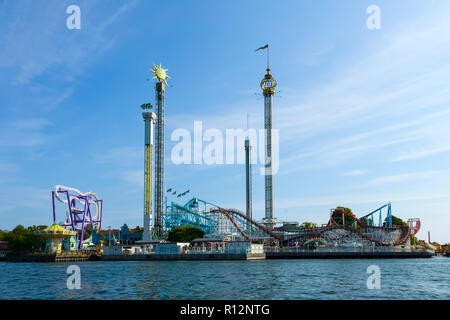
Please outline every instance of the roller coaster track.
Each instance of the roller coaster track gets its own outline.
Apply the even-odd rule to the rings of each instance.
[[[218,211],[219,212],[225,215],[231,222],[236,228],[241,235],[244,236],[245,239],[250,239],[250,237],[243,231],[230,214],[230,211],[228,210],[218,208],[216,212]]]
[[[212,213],[220,213],[227,217],[230,221],[236,228],[241,235],[246,239],[251,239],[251,236],[249,235],[241,228],[233,217],[233,215],[236,215],[248,222],[254,227],[262,231],[273,238],[281,240],[282,238],[281,236],[273,232],[265,226],[257,222],[250,218],[247,218],[247,216],[238,210],[234,209],[225,209],[219,207],[211,210]]]
[[[412,230],[410,234],[412,236],[416,235],[420,229],[421,225],[420,219],[416,218],[411,218],[413,219],[409,219],[407,223],[411,230]]]
[[[335,212],[337,211],[340,213],[341,213],[350,218],[351,221],[356,221],[362,225],[367,227],[369,226],[366,222],[361,220],[354,216],[344,211],[345,210],[336,209],[332,214],[328,223],[329,224],[337,224],[333,217]]]
[[[229,223],[225,233],[232,232],[236,232],[242,236],[245,240],[261,240],[276,241],[283,245],[288,245],[293,242],[300,243],[304,243],[312,239],[320,237],[331,241],[357,239],[358,241],[365,240],[380,245],[395,245],[405,242],[408,238],[408,236],[416,234],[420,226],[420,219],[412,219],[408,220],[408,226],[402,227],[392,227],[374,226],[369,224],[363,219],[359,219],[345,212],[339,212],[350,218],[349,221],[354,221],[358,222],[358,226],[348,225],[343,225],[334,220],[334,210],[331,215],[327,225],[321,227],[302,229],[288,233],[280,233],[250,218],[240,211],[235,209],[226,209],[205,201],[198,199],[192,199],[197,201],[211,206],[208,213],[206,212],[202,214],[192,211],[190,207],[176,205],[173,209],[193,217],[189,219],[181,215],[183,223],[193,223],[204,229],[205,231],[220,234],[224,233],[223,229],[217,229],[220,224],[216,219],[225,218]]]
[[[233,225],[240,234],[247,240],[251,240],[252,238],[236,220],[233,216],[237,216],[262,232],[285,245],[293,241],[299,240],[303,243],[328,231],[332,231],[338,229],[342,229],[346,231],[350,234],[356,234],[361,238],[375,243],[379,245],[396,245],[405,242],[410,234],[412,234],[410,227],[396,227],[390,228],[370,226],[361,221],[363,228],[356,228],[349,226],[338,225],[330,219],[329,223],[323,227],[311,228],[300,231],[293,235],[287,237],[277,233],[252,219],[247,218],[245,214],[235,209],[226,209],[218,207],[210,210],[211,213],[219,213],[224,215]],[[394,232],[397,230],[401,231],[400,232],[396,239],[388,240],[380,239],[373,235],[379,233],[379,231]]]
[[[325,232],[340,229],[347,231],[350,234],[356,234],[364,240],[368,240],[377,244],[382,245],[396,245],[405,242],[410,234],[410,230],[409,227],[386,228],[378,227],[368,227],[365,229],[355,228],[347,226],[337,225],[328,225],[325,227],[323,227],[305,230],[305,231],[284,240],[284,243],[288,243],[294,240],[303,240],[307,241],[311,236],[317,236]],[[395,232],[393,231],[400,230],[400,234],[394,239],[390,240],[386,240],[380,239],[372,235],[378,231]]]

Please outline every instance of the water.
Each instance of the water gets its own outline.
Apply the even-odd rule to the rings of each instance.
[[[272,260],[250,261],[167,261],[48,263],[12,263],[0,262],[0,299],[450,299],[450,259],[442,257],[427,259],[387,259],[311,260]],[[67,267],[72,264],[79,265],[81,272],[81,290],[67,290]],[[366,271],[369,265],[378,265],[381,270],[381,289],[368,290],[366,282],[369,275]]]

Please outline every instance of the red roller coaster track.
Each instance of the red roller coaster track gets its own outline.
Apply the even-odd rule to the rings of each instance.
[[[409,236],[417,233],[420,227],[420,220],[413,219],[415,223],[414,230],[410,224],[406,227],[396,227],[390,228],[370,226],[356,218],[356,220],[362,224],[362,228],[356,228],[348,226],[337,225],[331,218],[327,226],[314,228],[306,229],[288,237],[282,235],[277,233],[263,225],[251,219],[247,218],[245,214],[235,209],[213,208],[211,212],[223,214],[233,225],[237,230],[245,239],[250,240],[253,236],[248,235],[232,216],[234,215],[238,216],[248,222],[254,227],[255,227],[274,239],[284,243],[288,243],[297,240],[304,239],[304,242],[320,235],[325,232],[337,229],[342,229],[347,231],[351,234],[356,234],[363,239],[371,241],[380,245],[395,245],[403,243],[407,240]],[[378,238],[372,234],[386,229],[386,232],[392,232],[396,230],[400,231],[397,237],[389,241],[383,240]],[[354,217],[344,212],[348,216],[354,220]]]

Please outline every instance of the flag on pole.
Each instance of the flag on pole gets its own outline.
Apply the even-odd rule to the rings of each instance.
[[[268,44],[266,44],[266,45],[255,50],[255,52],[259,50],[265,49],[268,48]]]

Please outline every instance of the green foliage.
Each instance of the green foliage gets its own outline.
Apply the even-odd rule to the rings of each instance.
[[[91,236],[92,232],[92,227],[89,223],[88,225],[86,225],[85,231],[83,239],[84,240],[88,239]],[[81,238],[81,230],[78,230],[78,238]]]
[[[199,228],[192,226],[180,226],[182,227],[177,227],[172,229],[169,233],[168,237],[168,241],[173,242],[191,242],[195,239],[197,238],[201,238],[204,236],[205,232]]]
[[[412,245],[416,245],[420,243],[420,241],[417,237],[413,236],[411,236],[410,239],[410,244]]]
[[[36,234],[33,230],[42,226],[37,227],[35,226],[25,229],[25,227],[21,225],[17,225],[11,232],[4,233],[3,238],[4,241],[8,241],[8,248],[15,253],[19,253],[36,251],[44,246],[45,242],[44,238]]]
[[[308,228],[313,228],[317,227],[317,224],[312,222],[303,222],[301,225],[301,227]]]
[[[345,225],[350,225],[355,222],[357,218],[350,208],[339,206],[334,211],[332,215],[332,217],[335,223],[339,225],[343,225],[345,222]],[[345,212],[344,216],[344,220],[342,220],[343,216],[343,212]]]
[[[5,232],[1,230],[0,231],[0,241],[4,241],[3,240],[5,236]]]
[[[38,225],[40,226],[32,225],[34,226],[30,226],[26,229],[33,232],[39,232],[47,228],[47,226],[45,225]]]
[[[361,221],[368,225],[372,225],[372,218],[366,217],[364,218],[362,218]]]
[[[401,219],[393,215],[392,216],[392,225],[395,226],[407,226],[407,223],[405,222]],[[386,222],[386,219],[385,220]]]

